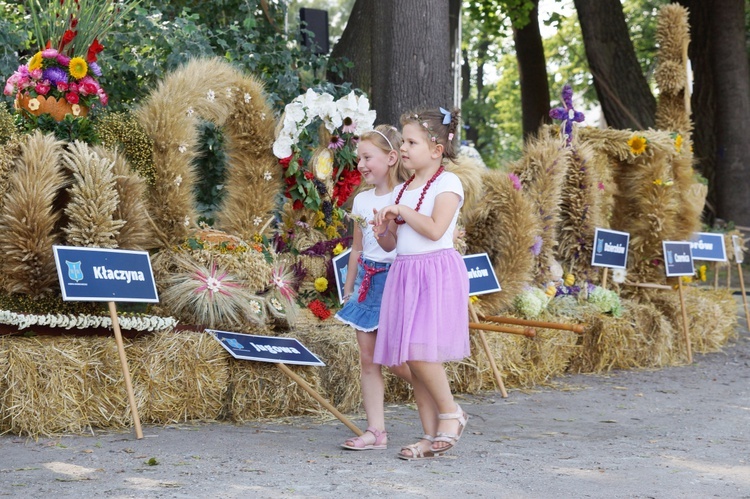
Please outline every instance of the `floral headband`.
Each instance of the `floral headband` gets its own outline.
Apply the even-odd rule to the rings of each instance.
[[[429,125],[427,121],[423,121],[418,114],[412,114],[412,118],[418,122],[424,127],[428,134],[432,142],[437,142],[438,137],[436,133],[433,128]],[[439,106],[439,111],[443,114],[442,124],[449,126],[448,141],[452,141],[454,137],[454,132],[450,130],[450,126],[452,119],[452,113],[449,111]]]

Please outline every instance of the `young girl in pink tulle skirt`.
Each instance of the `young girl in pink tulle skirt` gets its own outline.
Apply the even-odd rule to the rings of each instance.
[[[455,174],[445,171],[442,161],[455,159],[458,119],[458,112],[441,108],[406,114],[401,117],[403,143],[400,149],[404,166],[414,172],[411,178],[394,189],[394,203],[377,211],[373,222],[379,245],[387,251],[395,249],[397,256],[390,268],[383,294],[378,332],[373,361],[388,366],[409,365],[413,387],[424,435],[418,442],[402,448],[397,457],[408,460],[432,458],[444,454],[457,444],[465,428],[468,416],[454,400],[443,363],[463,359],[470,354],[468,324],[468,277],[465,264],[453,245],[455,227],[464,196],[460,180]]]

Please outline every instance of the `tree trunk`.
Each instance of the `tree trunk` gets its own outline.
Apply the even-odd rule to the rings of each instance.
[[[530,22],[520,29],[514,29],[514,39],[520,79],[523,135],[525,139],[535,134],[540,126],[545,123],[552,123],[549,116],[550,104],[549,89],[544,51],[538,20],[538,0],[534,0],[534,7],[530,14]]]
[[[451,67],[453,60],[450,43],[449,0],[378,0],[372,16],[372,87],[371,98],[380,123],[397,123],[402,113],[420,107],[452,106],[454,97],[454,83]]]
[[[655,98],[651,93],[635,54],[626,23],[620,0],[574,0],[582,32],[585,50],[594,81],[595,88],[606,120],[609,126],[619,129],[645,129],[654,126],[656,105]]]
[[[750,156],[750,78],[746,48],[744,0],[723,0],[712,2],[710,22],[712,37],[712,58],[715,78],[716,96],[716,143],[717,147],[716,176],[717,209],[719,217],[745,227],[750,227],[750,168],[747,163]]]
[[[716,216],[716,181],[715,177],[716,151],[715,123],[716,99],[712,58],[712,40],[710,34],[709,20],[713,7],[704,0],[681,0],[679,3],[688,9],[691,41],[688,52],[693,74],[693,85],[691,99],[692,120],[694,124],[693,133],[693,152],[698,171],[710,182],[704,219],[712,224]]]
[[[351,82],[353,87],[362,89],[369,95],[371,91],[371,65],[372,59],[371,48],[372,4],[371,0],[356,0],[346,26],[341,37],[331,51],[331,59],[348,58],[355,66],[344,71],[341,77],[329,72],[328,79],[335,83]]]

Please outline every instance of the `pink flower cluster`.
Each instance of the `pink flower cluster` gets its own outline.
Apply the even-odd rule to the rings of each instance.
[[[97,103],[106,106],[108,102],[108,95],[93,76],[101,76],[101,70],[96,62],[82,63],[82,58],[72,59],[52,48],[48,48],[34,55],[28,65],[21,65],[13,75],[9,77],[4,86],[4,94],[10,96],[19,94],[28,96],[33,98],[41,96],[64,99],[72,105],[79,104],[90,107]]]

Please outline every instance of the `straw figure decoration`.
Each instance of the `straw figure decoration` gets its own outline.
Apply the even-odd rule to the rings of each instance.
[[[483,202],[476,205],[473,210],[464,212],[465,227],[468,253],[487,252],[503,291],[484,295],[476,305],[479,311],[488,314],[498,313],[511,307],[515,296],[532,280],[535,258],[534,247],[541,235],[541,222],[530,200],[525,196],[521,182],[516,175],[490,169],[483,174],[485,189]]]
[[[563,182],[570,158],[570,151],[559,138],[541,136],[527,141],[523,158],[510,166],[510,170],[520,180],[524,193],[530,200],[542,224],[541,232],[537,234],[541,237],[541,246],[538,251],[534,279],[539,285],[550,280],[552,274],[550,270],[556,263],[555,253],[559,234],[561,193]]]
[[[653,75],[659,89],[656,113],[656,128],[674,131],[688,138],[692,130],[692,124],[690,118],[690,95],[688,89],[688,47],[690,40],[688,17],[688,10],[679,4],[673,3],[661,7],[657,19],[656,41],[659,48],[657,56],[657,66]]]

